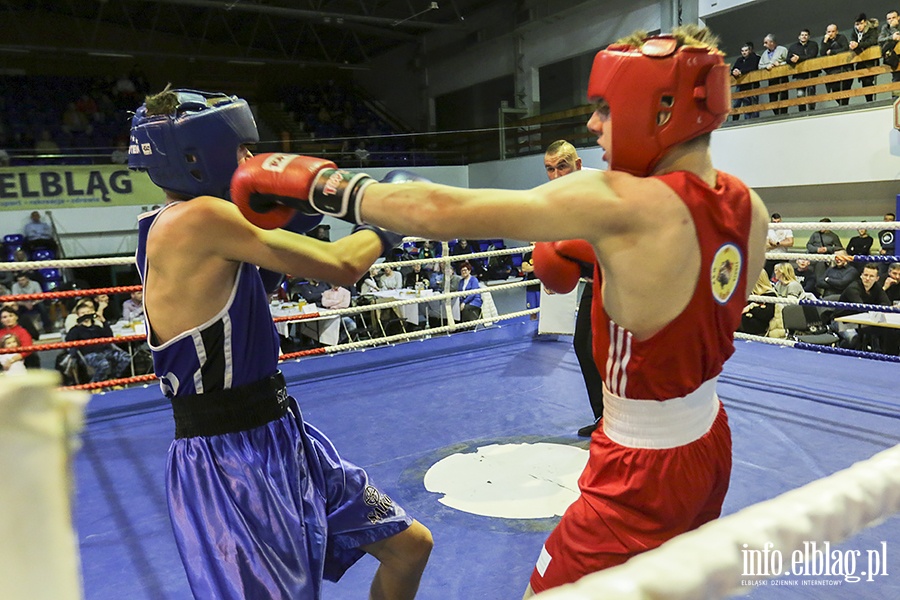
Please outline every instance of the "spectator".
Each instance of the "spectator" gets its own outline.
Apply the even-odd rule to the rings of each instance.
[[[110,159],[113,164],[126,164],[128,160],[128,147],[127,143],[123,141],[119,141],[110,156]]]
[[[880,31],[878,42],[882,48],[882,54],[885,55],[887,49],[893,49],[900,40],[900,17],[897,10],[890,10],[886,16],[886,20]],[[900,70],[897,70],[897,65],[893,65],[891,76],[894,83],[900,81]],[[900,92],[896,91],[891,92],[893,96],[899,96]],[[884,62],[887,66],[890,62],[885,58]]]
[[[19,315],[24,318],[29,315],[37,314],[40,318],[44,332],[51,332],[53,329],[53,323],[45,306],[42,300],[28,300],[19,302]],[[16,274],[16,280],[13,284],[11,289],[12,295],[29,294],[39,294],[44,292],[39,283],[31,279],[28,273],[24,272],[20,272]]]
[[[852,265],[852,261],[848,254],[843,250],[837,250],[834,254],[833,262],[831,266],[826,269],[823,276],[819,282],[819,286],[822,290],[822,298],[826,300],[836,300],[852,282],[858,279],[859,273]]]
[[[299,283],[294,290],[294,297],[298,294],[307,304],[321,305],[322,298],[325,291],[330,288],[330,284],[312,279],[308,279]]]
[[[811,234],[806,246],[808,254],[832,254],[837,250],[843,249],[843,245],[838,236],[827,228],[823,227],[824,228]],[[825,262],[817,262],[814,268],[817,278],[821,278],[824,274],[826,266]],[[831,219],[827,217],[819,220],[823,223],[830,223]]]
[[[880,281],[881,286],[891,303],[896,306],[900,301],[900,262],[894,262],[889,265],[887,272]]]
[[[839,300],[846,303],[890,306],[890,301],[882,287],[877,285],[878,278],[878,267],[874,264],[866,264],[861,275],[849,284],[841,294]],[[878,348],[868,348],[866,334],[875,334],[868,341],[878,338],[877,332],[872,331],[877,328],[862,327],[849,329],[837,327],[837,332],[841,340],[841,347],[852,349],[867,349],[878,350]],[[845,316],[865,312],[860,309],[839,309],[834,312],[835,317]]]
[[[798,41],[790,46],[788,50],[788,64],[796,67],[807,60],[818,56],[819,49],[817,43],[810,40],[810,29],[802,29],[799,34]],[[813,96],[816,92],[816,85],[802,87],[797,89],[797,97]],[[794,80],[804,80],[817,76],[819,71],[815,70],[794,75]],[[799,105],[799,111],[805,112],[808,105],[810,110],[814,110],[816,106],[815,102],[807,105],[803,104]]]
[[[782,262],[775,265],[774,272],[776,279],[774,286],[774,290],[779,297],[787,297],[800,298],[804,296],[806,292],[796,276],[793,266],[790,263]]]
[[[41,132],[38,140],[34,144],[34,150],[43,154],[58,154],[60,151],[58,144],[54,141],[49,130],[44,129]]]
[[[869,48],[876,45],[878,40],[878,20],[874,18],[868,19],[865,13],[860,13],[856,19],[854,27],[854,34],[849,43],[850,50],[854,51],[858,55]],[[856,70],[861,70],[870,68],[878,65],[878,60],[876,59],[856,63]],[[858,79],[863,87],[875,86],[875,75],[863,76]],[[870,102],[875,99],[875,93],[866,95],[866,100]]]
[[[787,64],[787,48],[777,45],[776,39],[774,35],[770,33],[764,39],[764,45],[765,49],[760,57],[759,65],[759,69],[765,69],[771,71],[773,68],[783,66]],[[775,102],[788,99],[788,90],[769,94],[769,102]],[[789,82],[787,77],[779,77],[767,80],[769,87]],[[787,114],[787,108],[773,108],[773,114]]]
[[[25,249],[29,252],[39,248],[51,248],[54,252],[58,249],[54,237],[52,225],[42,222],[39,211],[33,211],[30,215],[30,222],[25,225],[23,229],[23,235],[25,239]]]
[[[403,288],[403,282],[401,274],[397,271],[394,271],[392,267],[388,266],[385,266],[379,279],[379,287],[383,290],[397,290]]]
[[[20,319],[19,314],[19,304],[11,301],[0,306],[0,337],[10,333],[15,334],[22,347],[32,346],[40,336],[31,319]],[[26,368],[41,368],[41,361],[37,352],[22,352]]]
[[[857,236],[852,236],[847,245],[846,250],[850,256],[869,256],[874,240],[871,236],[868,235],[867,229],[859,227]],[[862,261],[854,262],[854,267],[860,272],[865,263]]]
[[[473,293],[462,298],[460,302],[460,320],[463,322],[476,320],[481,317],[482,297],[480,293]],[[458,291],[471,290],[480,289],[479,281],[471,273],[471,265],[467,262],[463,262],[460,266],[460,280],[458,286]]]
[[[760,56],[755,53],[753,43],[747,40],[741,49],[741,55],[732,66],[731,72],[733,77],[738,78],[752,71],[759,69]],[[746,97],[733,99],[733,108],[736,109],[742,106],[749,106],[758,104],[759,100],[759,96],[750,96]],[[759,82],[753,82],[738,85],[737,90],[741,92],[759,88]],[[756,118],[760,115],[757,111],[752,113],[744,113],[744,119]],[[732,115],[732,120],[738,120],[739,115]]]
[[[793,233],[791,229],[780,229],[769,227],[767,235],[767,251],[780,252],[785,252],[792,247],[794,242]],[[770,277],[773,275],[773,267],[777,261],[768,259],[766,261],[765,268]],[[779,213],[771,213],[771,223],[782,223],[782,218]]]
[[[774,319],[776,310],[775,304],[750,301],[743,310],[741,318],[741,324],[738,331],[748,334],[761,336],[765,336],[769,330],[771,321]],[[752,290],[751,295],[776,297],[777,295],[765,270],[761,270]]]
[[[144,319],[143,306],[143,294],[142,290],[138,290],[131,292],[129,299],[125,300],[122,306],[122,320],[128,322]]]
[[[120,377],[130,365],[130,355],[113,344],[99,344],[81,347],[80,352],[84,358],[85,362],[94,371],[90,382],[104,381]],[[100,321],[88,305],[83,304],[76,309],[76,324],[66,335],[67,342],[114,337],[110,326],[104,321]]]
[[[376,292],[381,290],[378,283],[379,269],[373,266],[369,271],[357,284],[360,296],[369,296]]]
[[[848,52],[850,49],[848,38],[839,32],[836,24],[831,24],[827,26],[821,49],[821,56],[834,56],[841,53]],[[835,93],[848,90],[852,87],[852,79],[847,79],[824,84],[828,93]],[[852,65],[841,65],[823,69],[827,76],[848,71],[853,69]],[[849,98],[836,99],[837,105],[847,105],[849,102]]]
[[[412,269],[406,276],[404,282],[404,287],[411,289],[423,289],[429,287],[430,277],[430,272],[423,269],[421,264],[417,263],[412,266]]]
[[[330,225],[324,224],[320,224],[311,231],[306,234],[310,236],[321,241],[330,242]]]
[[[809,260],[804,258],[798,258],[796,262],[796,268],[794,268],[794,273],[797,280],[803,288],[804,292],[808,293],[815,297],[817,293],[817,279],[814,268]]]
[[[20,374],[26,371],[24,360],[24,356],[19,352],[8,354],[0,354],[0,365],[4,374]],[[0,337],[0,347],[7,349],[19,348],[22,345],[18,337],[11,332]]]
[[[322,308],[335,310],[348,308],[351,303],[351,293],[348,289],[335,284],[330,284],[329,289],[325,290],[322,295]],[[341,339],[345,341],[347,336],[356,331],[357,327],[355,320],[350,315],[342,315],[341,319],[344,329],[341,333]]]
[[[72,310],[67,316],[64,323],[64,331],[68,333],[77,323],[77,312],[80,307],[84,306],[89,307],[96,316],[95,320],[99,323],[103,323],[106,319],[104,314],[106,306],[99,308],[97,301],[91,297],[85,297],[78,300]]]

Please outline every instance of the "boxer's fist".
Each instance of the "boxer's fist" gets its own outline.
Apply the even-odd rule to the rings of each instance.
[[[561,293],[567,293],[573,290],[578,285],[583,265],[592,265],[596,260],[593,248],[589,243],[583,240],[567,240],[559,242],[537,242],[532,255],[534,267],[534,273],[547,288],[554,292]]]
[[[272,229],[285,226],[294,216],[297,210],[308,213],[315,213],[309,202],[310,192],[317,175],[325,169],[335,169],[337,165],[327,160],[297,155],[268,153],[255,156],[240,164],[232,177],[231,186],[231,198],[248,221],[264,229]]]

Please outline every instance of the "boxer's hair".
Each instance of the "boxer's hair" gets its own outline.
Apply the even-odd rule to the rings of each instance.
[[[687,46],[696,47],[705,46],[718,50],[719,38],[708,29],[708,28],[693,24],[688,24],[674,28],[670,35],[678,40],[678,46]],[[615,42],[618,44],[626,44],[637,47],[640,47],[646,39],[651,36],[645,31],[639,30]]]

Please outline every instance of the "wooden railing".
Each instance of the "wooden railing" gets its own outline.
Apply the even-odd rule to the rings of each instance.
[[[780,92],[799,89],[893,72],[891,67],[885,65],[856,70],[854,66],[858,63],[881,58],[881,49],[876,45],[858,54],[851,51],[832,56],[810,59],[795,66],[782,66],[767,70],[752,71],[738,78],[732,78],[732,84],[737,85],[760,83],[760,87],[749,90],[732,92],[732,99],[759,97]],[[731,110],[732,115],[758,112],[860,96],[887,92],[900,91],[900,82],[863,87],[769,102],[761,102]],[[824,68],[851,67],[851,70],[830,74],[820,74]],[[786,77],[790,78],[788,82],[769,85],[762,85],[769,81]],[[806,79],[793,79],[793,75],[813,73],[814,75]]]

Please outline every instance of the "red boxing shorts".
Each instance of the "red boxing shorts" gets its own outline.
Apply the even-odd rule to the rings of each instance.
[[[719,409],[711,428],[698,439],[682,446],[664,449],[630,448],[611,441],[601,426],[592,435],[589,461],[579,480],[580,496],[566,511],[558,525],[547,539],[530,580],[531,589],[536,593],[578,580],[584,575],[624,563],[632,556],[657,547],[668,540],[718,517],[728,488],[732,462],[731,434],[724,408],[719,402]]]

